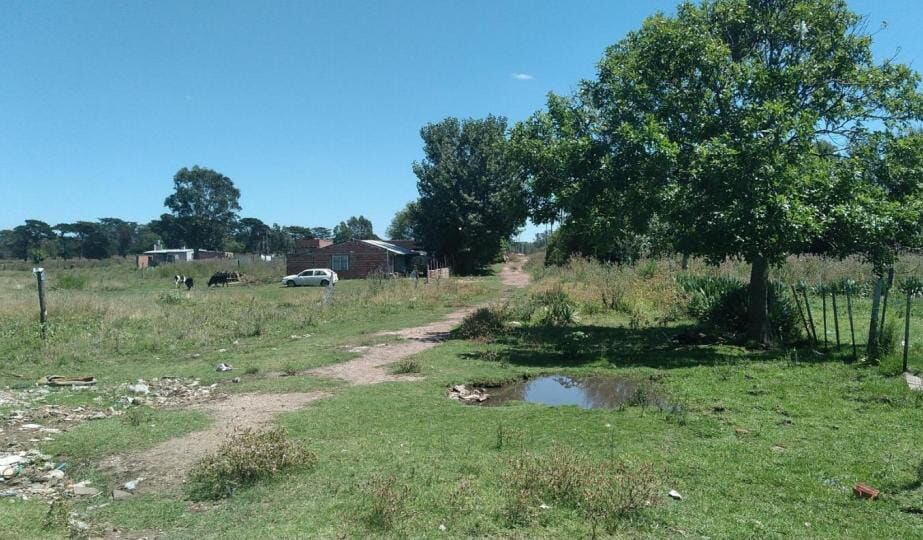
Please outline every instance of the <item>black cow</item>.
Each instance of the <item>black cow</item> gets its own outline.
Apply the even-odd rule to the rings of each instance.
[[[228,282],[231,281],[231,276],[229,272],[215,272],[211,277],[208,282],[207,286],[210,287],[220,285],[227,286]]]

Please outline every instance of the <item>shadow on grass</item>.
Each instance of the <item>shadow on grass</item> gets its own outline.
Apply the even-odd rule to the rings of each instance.
[[[525,327],[516,329],[498,339],[497,343],[504,346],[497,359],[512,365],[528,367],[577,367],[604,361],[615,367],[643,367],[666,369],[738,364],[758,360],[789,360],[793,357],[800,363],[843,362],[842,353],[818,353],[803,343],[796,347],[782,347],[771,350],[752,350],[733,344],[704,339],[702,344],[683,344],[683,337],[698,335],[700,328],[692,323],[672,326],[635,329],[620,327],[581,325],[563,328],[555,327]]]

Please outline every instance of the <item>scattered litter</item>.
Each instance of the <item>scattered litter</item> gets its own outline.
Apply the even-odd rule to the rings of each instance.
[[[85,485],[81,485],[84,483],[77,483],[72,488],[74,495],[79,496],[95,496],[99,494],[101,490]]]
[[[550,506],[544,503],[543,503],[539,505],[540,510],[541,509],[546,510],[551,508]]]
[[[232,383],[239,383],[241,382],[241,378],[239,377],[235,377],[232,379]]]
[[[873,500],[879,496],[880,492],[879,490],[871,487],[860,483],[855,485],[853,489],[853,493],[858,497]]]
[[[133,491],[138,488],[138,484],[144,479],[142,478],[137,478],[137,479],[129,481],[124,483],[123,486],[127,491]]]
[[[222,353],[228,352],[226,348],[222,348],[217,351],[217,352]]]
[[[904,377],[910,389],[913,390],[919,391],[923,390],[923,378],[916,376],[909,372],[905,372]]]
[[[69,376],[51,375],[49,376],[43,377],[37,381],[36,385],[59,386],[69,387],[78,386],[88,386],[95,385],[96,381],[95,377],[89,376]]]
[[[449,398],[467,403],[476,402],[483,402],[487,400],[489,396],[483,389],[474,388],[470,389],[465,385],[455,385],[450,390],[448,394]]]
[[[148,394],[150,390],[149,386],[143,382],[145,381],[139,379],[137,384],[131,385],[128,386],[128,390],[133,393],[140,394]]]
[[[670,490],[668,493],[669,497],[670,497],[676,500],[683,500],[683,497],[678,491],[674,490]]]
[[[216,367],[215,370],[219,372],[224,372],[233,370],[234,368],[230,365],[226,363],[222,362],[223,363],[219,363]]]
[[[443,523],[441,523],[438,528],[439,528],[440,531],[446,531],[447,529],[446,525]]]

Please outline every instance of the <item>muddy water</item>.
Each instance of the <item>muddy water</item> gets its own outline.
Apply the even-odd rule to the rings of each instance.
[[[487,390],[489,397],[483,404],[488,406],[501,405],[511,401],[522,401],[553,406],[575,406],[588,409],[605,408],[616,408],[641,404],[657,406],[665,406],[665,401],[654,392],[650,383],[626,378],[604,377],[572,377],[561,375],[550,375],[519,381]]]

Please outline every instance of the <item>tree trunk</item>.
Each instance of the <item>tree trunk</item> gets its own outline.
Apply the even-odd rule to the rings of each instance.
[[[749,288],[748,329],[747,337],[750,342],[756,345],[767,346],[772,344],[770,323],[768,313],[769,262],[763,257],[756,256],[751,263],[751,272]]]

